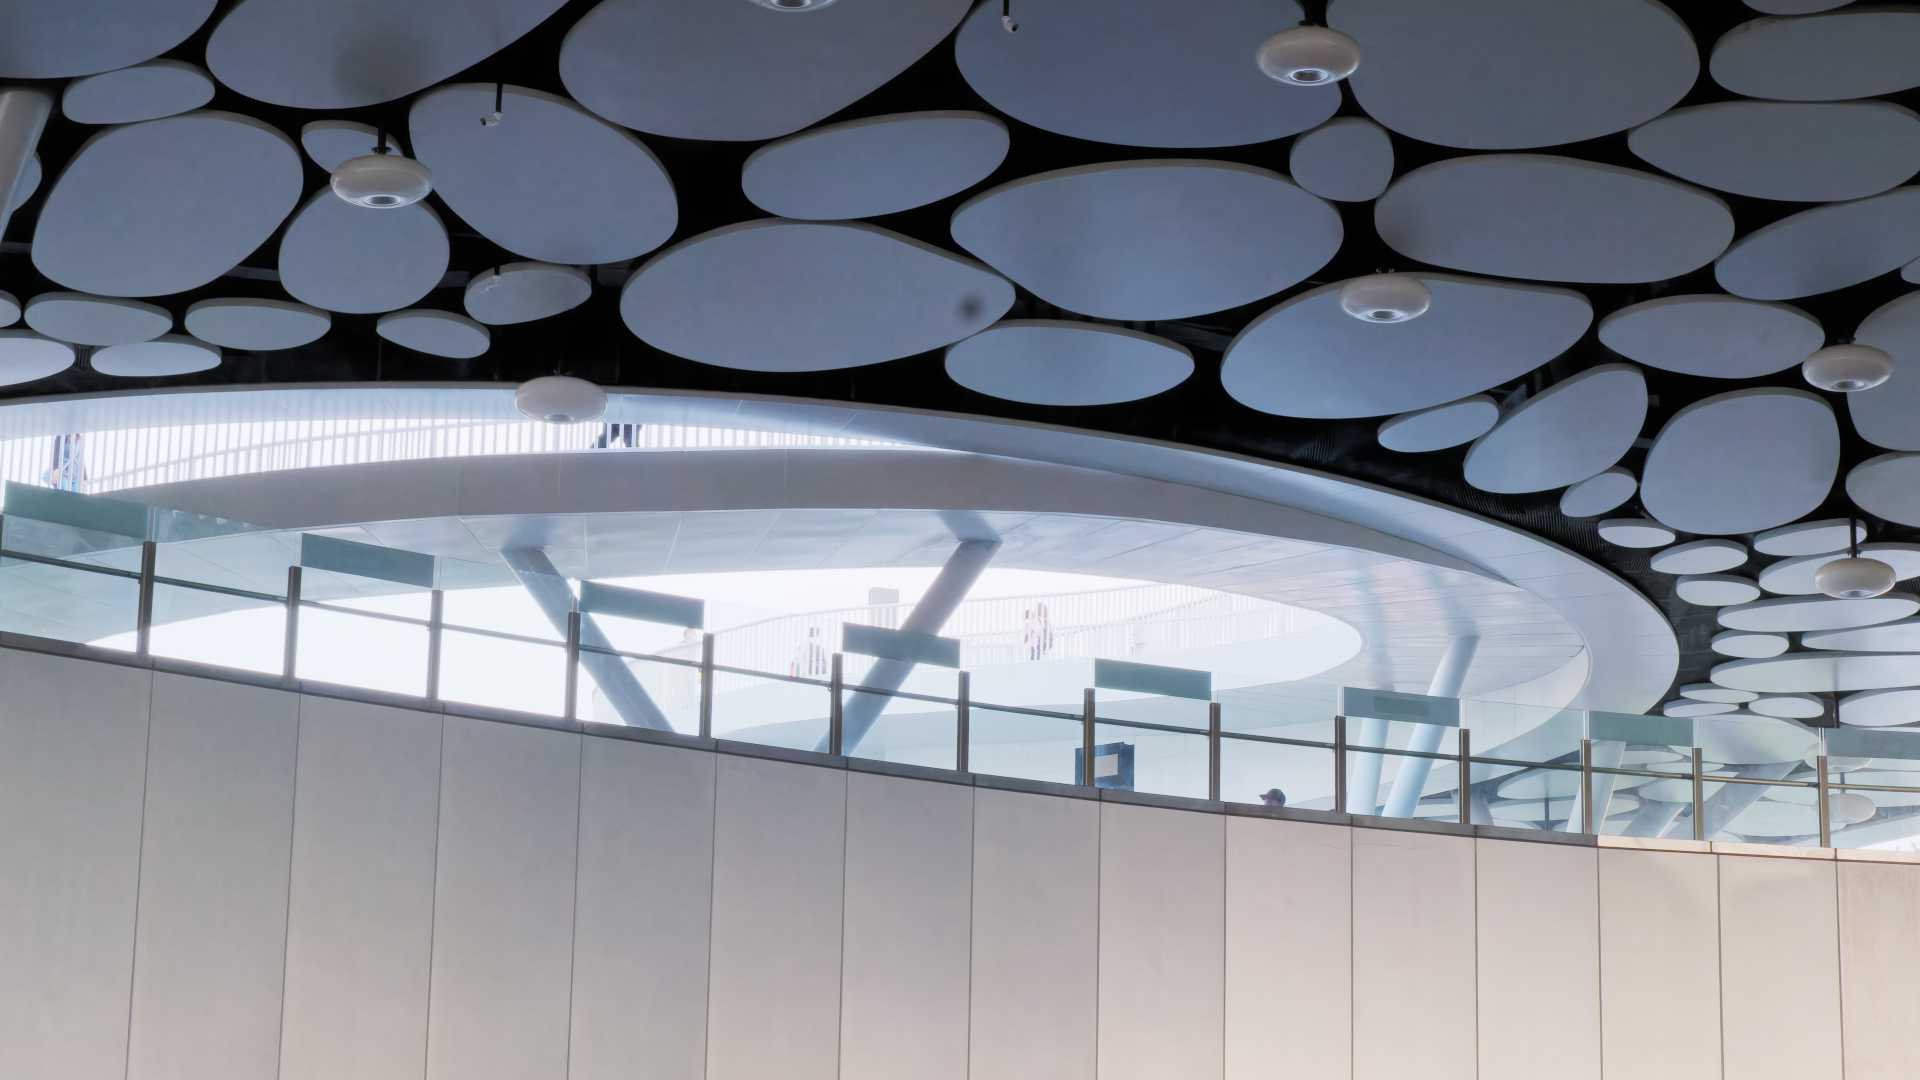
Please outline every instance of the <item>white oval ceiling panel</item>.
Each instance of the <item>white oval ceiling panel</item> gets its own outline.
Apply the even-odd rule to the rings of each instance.
[[[183,318],[184,327],[195,337],[221,347],[257,352],[294,348],[319,340],[331,327],[331,317],[326,311],[293,302],[258,298],[219,298],[195,302]]]
[[[1744,604],[1758,599],[1762,592],[1752,579],[1735,575],[1708,574],[1681,576],[1675,583],[1675,595],[1684,602],[1698,606],[1719,607]]]
[[[1340,0],[1329,7],[1329,25],[1361,43],[1363,62],[1349,81],[1361,108],[1389,129],[1429,143],[1472,149],[1529,148],[1581,141],[1623,130],[1664,112],[1688,92],[1698,75],[1699,53],[1689,31],[1669,9],[1654,0],[1587,0],[1577,3],[1526,0]],[[1631,57],[1631,75],[1623,78],[1622,57]]]
[[[1294,0],[1186,0],[1177,8],[1102,0],[1049,0],[1044,4],[1020,5],[1018,33],[1006,32],[997,3],[980,3],[954,40],[955,58],[966,82],[992,106],[1034,127],[1077,138],[1122,145],[1179,148],[1230,146],[1265,142],[1312,128],[1334,115],[1342,99],[1338,86],[1303,87],[1287,85],[1265,76],[1255,62],[1255,51],[1269,36],[1302,21],[1302,10]]]
[[[1821,592],[1815,581],[1816,572],[1827,563],[1843,556],[1845,552],[1830,552],[1817,555],[1796,557],[1771,564],[1759,572],[1759,584],[1768,591],[1783,595],[1809,595]],[[1898,581],[1920,576],[1920,544],[1886,542],[1861,545],[1860,554],[1886,563],[1893,568]],[[1914,648],[1920,652],[1920,642]]]
[[[1601,521],[1595,529],[1601,540],[1616,546],[1639,549],[1661,547],[1672,544],[1676,537],[1673,531],[1657,522],[1642,518],[1609,518]]]
[[[689,239],[655,256],[631,276],[623,289],[619,308],[629,329],[654,347],[695,361],[743,370],[777,372],[833,370],[897,359],[952,344],[989,326],[1011,307],[1015,292],[1005,280],[970,261],[874,226],[761,220],[723,227]]]
[[[1795,725],[1744,712],[1731,716],[1724,716],[1696,725],[1695,737],[1705,760],[1731,765],[1773,764],[1798,761],[1809,749],[1818,746],[1818,737]]]
[[[1848,521],[1844,519],[1824,519],[1815,521],[1799,522],[1757,534],[1753,542],[1754,550],[1762,554],[1777,556],[1796,556],[1841,551],[1849,545],[1848,532],[1851,525],[1855,541],[1863,541],[1867,538],[1864,523]]]
[[[1630,149],[1646,162],[1688,181],[1715,189],[1757,198],[1801,202],[1823,202],[1856,199],[1888,191],[1920,171],[1920,117],[1904,107],[1884,102],[1807,103],[1774,101],[1728,101],[1676,109],[1634,130],[1629,137]]]
[[[75,350],[71,345],[49,339],[27,329],[0,329],[0,387],[34,381],[61,372],[72,366],[75,360]]]
[[[1596,331],[1602,344],[1611,350],[1647,366],[1683,374],[1715,378],[1746,379],[1777,373],[1800,363],[1826,342],[1821,324],[1796,308],[1715,294],[1660,297],[1622,308],[1601,319]]]
[[[1714,652],[1726,656],[1740,658],[1769,658],[1781,655],[1790,646],[1790,639],[1783,635],[1737,631],[1724,631],[1711,638],[1710,646]]]
[[[1226,350],[1220,376],[1227,392],[1244,405],[1275,415],[1336,419],[1386,415],[1448,402],[1515,379],[1562,354],[1583,336],[1593,317],[1587,298],[1569,290],[1424,273],[1416,275],[1432,291],[1433,307],[1418,319],[1392,324],[1362,322],[1343,312],[1339,282],[1290,297],[1248,323]]]
[[[590,297],[592,288],[588,274],[574,267],[534,262],[516,262],[482,272],[471,278],[462,296],[467,313],[481,324],[501,325],[532,321],[563,313],[583,303]]]
[[[1376,199],[1386,190],[1393,177],[1394,157],[1390,136],[1379,125],[1360,117],[1339,117],[1295,138],[1290,151],[1288,170],[1295,182],[1320,197],[1337,201],[1360,202]]]
[[[306,109],[343,109],[375,104],[409,95],[448,78],[508,46],[564,5],[562,0],[334,0],[319,5],[309,0],[240,0],[218,23],[206,47],[207,64],[220,82],[246,96],[268,103]]]
[[[20,318],[22,310],[17,298],[10,293],[0,290],[0,327],[10,326]]]
[[[466,83],[439,88],[415,100],[408,117],[415,157],[433,170],[434,192],[458,215],[488,239],[524,257],[558,263],[593,264],[631,259],[650,251],[669,239],[678,223],[678,209],[673,185],[655,156],[636,137],[599,119],[565,98],[519,87],[505,87],[501,121],[489,127],[478,120],[493,109],[495,88],[492,84]]]
[[[425,202],[394,209],[370,209],[348,204],[323,186],[294,218],[282,237],[279,264],[282,285],[292,297],[312,306],[341,313],[378,313],[412,305],[439,284],[447,269],[450,251],[447,230]]]
[[[1559,282],[1628,283],[1657,281],[1682,275],[1711,262],[1725,250],[1734,233],[1734,220],[1722,200],[1701,190],[1653,174],[1569,158],[1542,155],[1490,154],[1442,160],[1405,174],[1375,203],[1375,224],[1381,240],[1400,254],[1430,264],[1489,275]]]
[[[1577,801],[1573,796],[1548,799],[1523,799],[1492,804],[1488,811],[1501,828],[1511,828],[1518,824],[1531,829],[1533,822],[1546,821],[1556,825],[1567,820],[1569,814],[1576,812]],[[1629,814],[1639,809],[1641,802],[1636,796],[1616,791],[1608,799],[1605,805],[1610,816]]]
[[[1708,66],[1713,80],[1734,93],[1756,98],[1792,101],[1839,101],[1892,93],[1920,85],[1920,69],[1912,61],[1920,52],[1920,11],[1909,7],[1866,7],[1803,18],[1757,18],[1732,28],[1713,45]]]
[[[1920,722],[1920,689],[1902,688],[1869,691],[1852,694],[1840,701],[1838,715],[1841,723],[1860,727],[1894,727]],[[1898,783],[1913,783],[1908,779],[1901,779]]]
[[[89,361],[94,370],[108,376],[128,378],[150,378],[178,376],[209,370],[220,365],[221,355],[218,349],[189,336],[170,334],[153,340],[109,346],[93,353]]]
[[[1043,320],[1015,320],[998,324],[949,347],[945,360],[946,372],[957,383],[981,394],[1030,404],[1061,406],[1099,405],[1137,400],[1159,394],[1185,381],[1195,368],[1189,351],[1171,341],[1130,330],[1105,325]]]
[[[1748,710],[1764,716],[1794,719],[1809,719],[1821,716],[1826,712],[1826,705],[1820,698],[1807,694],[1787,694],[1762,697],[1751,700],[1747,705]],[[1727,691],[1727,693],[1752,693],[1748,691]]]
[[[1511,411],[1470,449],[1463,464],[1466,482],[1484,491],[1509,494],[1548,490],[1586,479],[1611,466],[1630,448],[1645,421],[1647,398],[1645,381],[1639,369],[1629,364],[1607,364],[1584,370],[1546,389]]]
[[[1641,502],[1649,514],[1676,530],[1707,535],[1748,533],[1793,521],[1819,506],[1831,491],[1839,463],[1839,431],[1830,407],[1817,395],[1797,390],[1765,387],[1730,392],[1695,402],[1679,410],[1668,420],[1648,451],[1641,478]]]
[[[1656,553],[1650,559],[1650,568],[1658,572],[1677,575],[1719,573],[1741,566],[1748,560],[1749,554],[1745,546],[1735,541],[1720,539],[1705,539],[1675,546]]]
[[[172,315],[165,309],[145,302],[61,292],[40,294],[27,303],[24,317],[28,325],[45,336],[79,345],[108,346],[152,340],[170,331],[173,326]]]
[[[1904,266],[1920,248],[1920,187],[1903,187],[1864,199],[1815,207],[1776,221],[1742,237],[1715,264],[1715,278],[1729,293],[1758,300],[1779,300],[1816,295],[1858,284]]]
[[[802,12],[782,11],[745,0],[690,2],[686,0],[603,0],[570,28],[559,52],[559,73],[569,95],[602,117],[632,129],[680,138],[741,141],[774,138],[805,128],[856,102],[913,64],[949,34],[967,12],[969,0],[843,0]]]
[[[1780,15],[1794,15],[1809,14],[1827,11],[1843,6],[1853,0],[1745,0],[1748,7],[1765,14]]]
[[[1875,346],[1887,352],[1894,362],[1895,375],[1876,388],[1845,395],[1853,424],[1862,438],[1887,450],[1920,451],[1920,425],[1913,422],[1920,413],[1920,290],[1904,294],[1871,312],[1858,326],[1852,338],[1859,343]]]
[[[0,78],[64,78],[124,68],[162,54],[187,39],[214,11],[217,0],[141,0],[136,4],[118,0],[16,0],[0,5]]]
[[[1862,628],[1811,633],[1803,636],[1802,645],[1808,648],[1857,652],[1920,652],[1920,620],[1911,618]]]
[[[1701,717],[1725,714],[1737,711],[1737,705],[1729,703],[1720,703],[1697,700],[1676,700],[1665,703],[1661,710],[1662,714],[1671,717]]]
[[[1855,504],[1868,513],[1899,524],[1920,526],[1920,453],[1883,454],[1853,467],[1846,478],[1846,491]]]
[[[1240,164],[1191,160],[1114,162],[1044,173],[1005,184],[973,197],[954,211],[950,233],[963,248],[1051,304],[1098,318],[1145,320],[1185,318],[1248,304],[1294,285],[1321,268],[1337,252],[1343,235],[1340,217],[1330,206],[1274,172]]]
[[[1823,631],[1864,627],[1907,618],[1920,611],[1920,599],[1904,592],[1891,592],[1881,596],[1869,598],[1788,597],[1764,599],[1722,608],[1716,615],[1719,624],[1728,629],[1773,633]]]
[[[1631,472],[1623,468],[1611,468],[1572,485],[1562,495],[1559,506],[1562,515],[1574,518],[1592,517],[1614,510],[1631,498],[1637,490],[1637,481]]]
[[[1796,652],[1773,658],[1735,660],[1715,665],[1710,678],[1718,684],[1767,694],[1797,692],[1816,694],[1920,686],[1920,654],[1871,654],[1836,652]]]
[[[132,123],[191,111],[207,104],[213,98],[214,84],[203,69],[188,62],[162,59],[69,82],[61,96],[61,110],[67,118],[78,123],[97,125]]]
[[[1724,831],[1740,836],[1756,838],[1782,838],[1811,837],[1818,833],[1818,818],[1813,808],[1763,799],[1753,803],[1721,827]],[[1837,820],[1833,824],[1843,823]]]
[[[799,220],[834,220],[881,216],[932,203],[966,190],[989,176],[1004,161],[1011,141],[1006,126],[994,116],[972,111],[934,111],[871,117],[815,128],[758,148],[742,166],[741,185],[748,199],[768,213]]]
[[[323,170],[329,172],[348,159],[376,152],[382,133],[372,126],[346,120],[321,120],[309,122],[300,131],[300,143],[309,158]],[[396,132],[386,132],[387,142],[392,152],[404,155],[405,150]]]
[[[46,195],[33,238],[32,261],[42,273],[70,289],[109,296],[159,296],[199,287],[232,269],[267,240],[299,200],[303,181],[301,156],[284,134],[263,123],[233,113],[203,111],[107,129],[87,140]]]
[[[376,332],[384,339],[412,350],[446,358],[469,359],[485,353],[490,345],[490,333],[485,326],[456,313],[427,309],[390,312],[376,321]]]
[[[1702,701],[1732,704],[1743,704],[1754,700],[1759,696],[1752,692],[1726,688],[1710,683],[1690,683],[1682,686],[1679,691],[1681,697]]]
[[[1499,418],[1498,406],[1487,395],[1474,395],[1459,400],[1397,415],[1382,422],[1377,431],[1377,438],[1381,445],[1396,452],[1419,453],[1448,448],[1470,442],[1486,433]]]

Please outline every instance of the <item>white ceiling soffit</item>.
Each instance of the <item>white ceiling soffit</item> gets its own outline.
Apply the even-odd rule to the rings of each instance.
[[[596,113],[625,127],[678,138],[735,141],[774,138],[805,128],[852,104],[911,65],[942,41],[966,14],[969,0],[845,0],[804,13],[775,11],[744,0],[602,0],[567,31],[559,56],[560,78],[573,98]]]
[[[1190,352],[1175,343],[1132,330],[1089,323],[1040,320],[1013,320],[999,323],[949,347],[944,364],[950,378],[973,391],[1012,401],[1041,405],[1078,406],[1110,404],[1141,399],[1167,391],[1185,381],[1195,369]]]
[[[971,111],[930,111],[870,117],[818,127],[763,146],[751,153],[742,167],[741,189],[753,203],[769,213],[797,220],[832,220],[882,216],[938,201],[970,188],[992,174],[1005,159],[1011,142],[1005,123],[988,114]]]
[[[33,264],[46,276],[73,290],[111,296],[160,296],[196,288],[224,274],[265,242],[298,202],[304,179],[299,152],[285,135],[266,123],[233,113],[202,111],[107,129],[89,139],[67,165],[45,198],[31,244]]]
[[[1516,0],[1338,0],[1328,8],[1329,25],[1361,42],[1363,62],[1349,81],[1361,108],[1388,128],[1424,142],[1476,150],[1532,148],[1583,141],[1632,127],[1669,109],[1693,86],[1699,69],[1699,51],[1687,27],[1658,0],[1586,0],[1580,3]],[[1623,77],[1623,58],[1631,58],[1630,75]]]
[[[1407,258],[1472,273],[1546,281],[1614,284],[1658,281],[1689,273],[1720,256],[1734,236],[1734,220],[1725,203],[1710,193],[1658,175],[1571,158],[1528,154],[1488,154],[1440,160],[1402,175],[1375,204],[1375,224],[1382,241]]]
[[[306,109],[346,109],[386,102],[420,91],[469,67],[514,42],[560,8],[565,0],[342,0],[240,0],[219,22],[207,44],[207,64],[221,83],[246,96],[268,103]]]
[[[1339,215],[1323,201],[1270,170],[1228,162],[1170,159],[1081,166],[1018,179],[970,198],[953,213],[950,233],[961,247],[1052,304],[1093,317],[1134,320],[1186,318],[1248,304],[1297,284],[1326,264],[1338,250],[1343,234]]]
[[[1019,5],[1017,34],[1004,30],[997,3],[979,3],[955,40],[955,60],[971,88],[994,107],[1034,127],[1077,138],[1124,145],[1175,148],[1234,146],[1270,141],[1312,128],[1334,115],[1342,98],[1338,86],[1295,87],[1267,78],[1253,61],[1257,48],[1269,35],[1302,21],[1302,8],[1293,0],[1183,0],[1177,9],[1149,3],[1113,3],[1108,0],[1051,0]]]
[[[1559,382],[1513,409],[1469,450],[1463,468],[1468,483],[1486,492],[1521,493],[1554,489],[1591,477],[1614,464],[1632,445],[1645,421],[1647,402],[1646,382],[1639,369],[1630,364],[1607,364],[1589,368]]]
[[[1012,304],[1015,292],[1005,280],[970,261],[872,225],[808,223],[768,219],[727,226],[693,237],[653,257],[629,278],[620,297],[621,316],[637,337],[667,352],[712,365],[752,371],[817,371],[865,365],[910,356],[964,339],[996,321]]]
[[[1417,275],[1433,294],[1433,306],[1421,317],[1401,323],[1367,323],[1347,315],[1340,306],[1338,282],[1288,298],[1250,322],[1226,350],[1220,375],[1226,392],[1245,405],[1275,415],[1341,419],[1384,415],[1440,404],[1510,381],[1557,357],[1581,338],[1591,323],[1592,309],[1585,296],[1570,290],[1427,273]]]
[[[1648,366],[1677,373],[1715,378],[1744,379],[1768,375],[1799,364],[1826,342],[1821,324],[1796,308],[1715,294],[1699,294],[1656,298],[1616,310],[1600,321],[1597,331],[1601,343],[1613,351]]]
[[[679,219],[674,186],[654,154],[634,135],[609,124],[560,96],[515,86],[504,87],[499,123],[486,125],[479,121],[495,107],[494,84],[462,83],[438,88],[414,100],[408,119],[414,155],[432,170],[434,193],[480,234],[518,255],[542,261],[585,265],[627,260],[650,252],[671,237]]]
[[[0,78],[18,79],[64,78],[118,69],[153,58],[181,43],[203,24],[215,9],[216,0],[145,0],[133,5],[120,0],[14,0],[0,6]]]
[[[1628,138],[1631,151],[1650,164],[1689,181],[1718,190],[1757,198],[1799,202],[1820,202],[1856,199],[1888,191],[1920,171],[1920,117],[1905,107],[1880,101],[1824,103],[1765,101],[1723,101],[1674,110],[1635,129]]]
[[[1750,533],[1791,522],[1820,506],[1834,486],[1840,451],[1838,426],[1830,408],[1822,398],[1803,391],[1769,387],[1740,390],[1707,398],[1682,408],[1669,419],[1649,449],[1641,476],[1641,503],[1652,516],[1676,530],[1706,535]]]

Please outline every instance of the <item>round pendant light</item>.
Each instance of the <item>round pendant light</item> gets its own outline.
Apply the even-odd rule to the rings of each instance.
[[[591,382],[570,376],[554,375],[528,380],[515,391],[515,405],[521,413],[533,419],[555,424],[588,422],[600,419],[606,412],[607,396],[604,390]]]
[[[1887,381],[1893,370],[1892,357],[1886,352],[1876,347],[1854,343],[1829,346],[1816,351],[1803,362],[1802,373],[1808,383],[1822,390],[1849,393],[1872,389]]]
[[[1879,596],[1891,590],[1898,579],[1894,568],[1884,561],[1859,556],[1857,531],[1849,530],[1852,537],[1848,556],[1833,560],[1821,566],[1815,573],[1814,581],[1821,594],[1838,599],[1865,599]]]
[[[1431,290],[1421,281],[1412,275],[1381,272],[1353,279],[1341,286],[1339,295],[1342,309],[1349,315],[1364,322],[1377,323],[1401,323],[1417,318],[1431,308]]]
[[[1318,86],[1340,81],[1354,73],[1360,62],[1359,46],[1352,37],[1329,28],[1316,26],[1299,26],[1273,34],[1258,48],[1257,61],[1262,72],[1277,81],[1300,86]]]
[[[330,187],[337,196],[354,205],[371,209],[396,209],[417,203],[432,191],[431,172],[423,164],[392,152],[383,130],[378,145],[369,153],[348,159],[335,167],[330,176]]]

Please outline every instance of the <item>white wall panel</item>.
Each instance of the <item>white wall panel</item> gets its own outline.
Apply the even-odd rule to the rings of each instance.
[[[578,887],[574,952],[570,1076],[575,1080],[632,1080],[641,1062],[648,1080],[697,1080],[704,1075],[716,755],[622,740],[588,738],[583,749]]]
[[[136,942],[128,1074],[129,1080],[271,1080],[277,1072],[299,698],[290,692],[161,673],[154,675]]]
[[[1838,866],[1845,1075],[1848,1080],[1910,1080],[1920,1069],[1920,927],[1920,865],[1842,862]]]
[[[1600,848],[1598,854],[1601,966],[1602,1059],[1607,1080],[1694,1080],[1721,1075],[1721,1026],[1718,875],[1714,857],[1700,853]]]
[[[841,1080],[964,1080],[967,1076],[973,805],[972,787],[848,773],[844,970],[841,1024]]]
[[[1481,839],[1476,841],[1478,980],[1479,1080],[1534,1080],[1547,1075],[1559,1080],[1597,1080],[1600,1076],[1600,1024],[1596,848],[1583,846]]]
[[[973,965],[970,1066],[972,1080],[1090,1080],[1094,1075],[1097,978],[1100,805],[1094,801],[1025,794],[981,788],[976,791],[974,864]]]
[[[845,771],[759,759],[723,756],[718,760],[707,1072],[709,1080],[835,1080],[838,1073],[846,787]]]
[[[1837,887],[1835,862],[1828,860],[1718,855],[1720,874],[1724,1070],[1729,1080],[1837,1080],[1842,1077],[1837,927]]]
[[[566,1075],[581,736],[566,733],[448,716],[444,727],[427,1065],[428,1080],[562,1080]]]
[[[419,1080],[425,1057],[439,795],[441,720],[433,714],[307,695],[301,699],[288,922],[286,986],[279,1080]]]
[[[13,651],[0,651],[0,867],[0,1071],[17,1080],[123,1080],[145,770],[150,673],[144,670]]]
[[[1103,1080],[1220,1080],[1223,1068],[1225,817],[1219,814],[1102,803],[1098,1047],[1098,1076]]]
[[[1476,1069],[1475,898],[1474,841],[1467,837],[1358,828],[1353,833],[1353,908],[1354,1080],[1474,1080]]]
[[[1275,1076],[1344,1078],[1351,1075],[1352,1018],[1351,945],[1351,829],[1260,818],[1228,817],[1226,823],[1225,1077],[1229,1080],[1269,1080]]]

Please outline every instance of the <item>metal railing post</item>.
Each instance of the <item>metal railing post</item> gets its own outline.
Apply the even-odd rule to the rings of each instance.
[[[1463,727],[1458,729],[1457,767],[1458,771],[1458,822],[1464,826],[1472,823],[1470,792],[1471,782],[1471,738],[1469,729]]]
[[[1691,747],[1691,790],[1693,825],[1693,839],[1700,841],[1706,840],[1705,824],[1703,814],[1704,801],[1703,764],[1703,751],[1699,746]]]
[[[302,568],[296,564],[288,567],[283,666],[283,677],[290,685],[296,681],[299,623],[302,581]]]
[[[1208,799],[1219,802],[1221,796],[1221,743],[1222,711],[1221,704],[1217,701],[1210,701],[1208,708]]]
[[[1817,783],[1818,831],[1819,847],[1832,847],[1831,822],[1830,787],[1828,757],[1823,753],[1816,756]]]
[[[444,595],[443,590],[436,588],[431,591],[430,598],[426,694],[427,700],[439,700],[440,694]]]
[[[564,718],[570,721],[578,719],[578,680],[581,633],[581,615],[577,609],[567,613],[565,649],[566,658],[564,704]]]
[[[715,639],[711,632],[703,633],[700,666],[700,687],[698,733],[701,738],[711,738],[712,732],[715,673],[714,669]]]
[[[843,674],[843,654],[836,652],[830,657],[830,696],[828,746],[829,755],[840,756],[843,752],[844,723],[843,700],[844,679]]]
[[[1592,739],[1582,738],[1579,745],[1580,779],[1581,833],[1590,835],[1595,833],[1595,818],[1593,804],[1592,767]]]
[[[970,673],[963,670],[957,672],[956,695],[956,771],[963,773],[970,772]]]
[[[151,540],[142,542],[138,585],[136,621],[136,654],[143,656],[150,654],[154,601],[157,554],[157,544]]]
[[[1094,775],[1095,715],[1096,706],[1094,688],[1087,688],[1083,690],[1081,781],[1082,786],[1096,787]]]
[[[1333,750],[1334,766],[1334,799],[1333,810],[1338,813],[1346,813],[1348,797],[1348,762],[1346,726],[1346,716],[1336,714],[1333,718],[1334,742]]]

